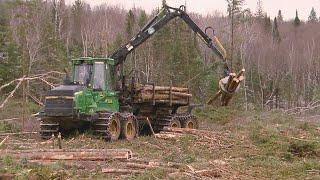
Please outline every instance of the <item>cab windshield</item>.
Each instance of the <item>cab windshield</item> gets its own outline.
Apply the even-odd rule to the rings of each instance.
[[[106,86],[105,79],[105,66],[103,62],[95,62],[94,67],[95,71],[94,69],[94,75],[93,88],[96,90],[105,90]]]
[[[75,65],[75,71],[74,78],[74,82],[77,83],[85,85],[88,85],[90,82],[90,74],[91,76],[92,65],[85,64],[81,64],[79,65]]]

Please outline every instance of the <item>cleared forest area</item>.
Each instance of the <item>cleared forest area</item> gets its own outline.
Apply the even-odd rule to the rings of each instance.
[[[92,129],[85,131],[75,128],[66,136],[59,134],[58,130],[46,129],[49,140],[40,139],[41,125],[39,119],[48,99],[60,105],[71,104],[69,108],[73,114],[76,96],[93,87],[90,83],[85,88],[84,84],[73,82],[75,86],[83,86],[83,90],[62,96],[55,94],[48,98],[47,92],[63,84],[68,80],[67,76],[76,74],[71,67],[90,60],[86,57],[105,58],[103,69],[108,65],[113,68],[107,57],[121,47],[140,31],[148,21],[158,14],[160,8],[155,7],[151,14],[140,8],[128,10],[115,6],[102,5],[92,6],[84,1],[78,0],[69,5],[63,0],[32,0],[28,1],[16,0],[0,0],[0,179],[206,179],[320,179],[320,35],[320,21],[316,13],[318,9],[312,8],[308,19],[301,20],[298,9],[294,17],[288,17],[280,9],[276,17],[271,17],[265,11],[261,0],[255,10],[245,9],[244,0],[227,0],[226,15],[218,13],[203,15],[192,12],[192,7],[185,7],[191,19],[204,30],[209,26],[214,27],[214,34],[208,31],[208,35],[219,39],[227,54],[226,61],[231,70],[227,76],[221,60],[209,50],[182,19],[174,19],[137,48],[128,56],[121,71],[128,77],[114,84],[131,84],[130,88],[135,89],[137,94],[131,93],[133,102],[141,105],[141,109],[127,108],[131,112],[140,113],[147,109],[145,114],[158,115],[154,109],[162,103],[167,103],[167,107],[159,110],[168,113],[159,120],[159,129],[153,129],[152,118],[145,117],[150,132],[141,131],[138,137],[133,134],[130,139],[105,142],[103,138],[98,137]],[[117,98],[118,91],[110,88],[107,96],[113,98],[103,99],[104,92],[91,91],[103,105],[115,103],[113,111],[120,111],[121,107]],[[98,117],[101,126],[109,128],[109,120],[119,120],[120,116],[114,117],[103,110]],[[124,112],[126,120],[136,120],[130,113]],[[52,123],[50,119],[44,126],[50,125],[54,128],[59,125]],[[187,117],[193,129],[186,128],[186,124]],[[169,128],[168,124],[178,126],[185,126],[184,128]],[[90,114],[92,109],[83,108],[86,113]],[[141,83],[135,86],[134,81]],[[176,113],[178,116],[167,116]],[[107,129],[95,129],[103,131]]]
[[[39,140],[39,136],[33,134],[27,135],[11,135],[1,147],[1,151],[0,172],[5,176],[19,178],[42,178],[46,179],[59,178],[110,178],[141,179],[181,179],[185,178],[206,179],[214,178],[223,179],[290,179],[319,178],[320,164],[319,138],[320,132],[318,121],[310,119],[303,120],[287,116],[277,112],[242,112],[228,108],[207,108],[196,112],[201,119],[200,130],[187,131],[171,130],[152,136],[141,136],[131,141],[122,140],[108,143],[95,137],[89,132],[63,139],[61,144],[65,152],[63,157],[55,139],[55,148],[51,140],[47,141]],[[90,153],[90,149],[100,150],[101,159],[96,158],[91,160],[85,159],[88,154],[81,154],[82,158],[76,159],[68,157],[69,151],[74,151]],[[108,153],[108,149],[127,149],[132,151],[132,156],[128,159],[125,155]],[[12,130],[16,129],[2,123],[1,129]],[[39,149],[50,149],[39,154]],[[30,150],[35,153],[27,155]],[[4,140],[5,136],[1,136],[0,140]]]

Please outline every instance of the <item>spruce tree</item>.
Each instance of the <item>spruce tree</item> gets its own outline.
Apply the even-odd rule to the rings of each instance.
[[[127,39],[133,38],[130,36],[132,36],[134,29],[135,22],[135,18],[134,14],[132,10],[129,10],[129,11],[126,18],[126,29]]]
[[[308,22],[311,23],[317,23],[318,21],[317,14],[313,6],[312,9],[308,18]]]
[[[296,9],[296,16],[294,20],[294,26],[296,26],[296,27],[300,25],[301,23],[301,22],[298,16],[298,12]]]
[[[12,34],[9,27],[10,26],[9,21],[10,16],[9,15],[10,11],[9,7],[8,2],[1,2],[0,0],[0,84],[3,84],[7,82],[12,79],[16,78],[18,77],[21,70],[20,61],[21,56],[21,52],[18,47],[16,43],[14,42]]]
[[[272,29],[272,34],[274,42],[280,42],[281,40],[279,31],[278,26],[277,19],[275,16]]]
[[[264,29],[266,33],[270,33],[272,29],[272,23],[270,17],[266,14],[265,14],[263,19],[264,23]]]
[[[139,28],[141,28],[146,24],[147,20],[147,15],[145,11],[143,11],[145,10],[141,11],[138,21]]]
[[[255,15],[257,18],[263,18],[264,17],[263,6],[262,1],[260,0],[258,0],[257,5],[257,7]]]
[[[284,21],[283,17],[282,12],[280,9],[278,12],[277,21],[279,24],[283,23]]]

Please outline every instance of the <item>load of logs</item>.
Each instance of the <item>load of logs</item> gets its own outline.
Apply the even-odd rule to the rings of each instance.
[[[234,73],[230,73],[229,76],[228,76],[224,78],[219,81],[219,91],[209,100],[207,104],[212,105],[215,100],[219,98],[222,106],[228,106],[228,105],[230,101],[238,90],[242,81],[244,81],[245,77],[244,78],[245,69],[242,69],[238,74]]]
[[[134,91],[135,93],[134,98],[135,102],[141,103],[146,102],[151,102],[155,105],[157,103],[167,103],[171,105],[174,104],[178,104],[185,105],[189,103],[190,99],[193,95],[189,93],[189,89],[187,88],[179,87],[167,86],[143,85],[135,85]]]

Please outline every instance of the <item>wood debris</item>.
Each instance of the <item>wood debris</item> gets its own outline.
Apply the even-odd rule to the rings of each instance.
[[[109,159],[130,160],[128,159],[132,158],[132,154],[131,150],[125,149],[67,149],[45,149],[39,150],[33,149],[31,150],[4,150],[0,151],[1,152],[1,156],[9,156],[13,158],[20,159],[25,158],[29,160],[71,160],[92,161],[103,161]]]
[[[4,144],[9,138],[9,136],[6,136],[0,143],[0,147],[4,145]]]
[[[145,172],[143,170],[127,169],[110,168],[109,168],[103,168],[102,171],[104,173],[111,173],[126,174],[134,174],[141,173]]]
[[[166,139],[164,140],[170,139],[174,139],[179,138],[184,136],[184,135],[177,133],[170,133],[162,131],[159,133],[155,134],[155,137],[161,139]]]
[[[34,134],[38,134],[38,132],[18,132],[16,133],[0,133],[0,136],[5,136],[12,135],[10,136],[17,135],[21,135]]]
[[[125,167],[117,169],[108,167],[102,169],[102,172],[105,173],[117,173],[124,174],[141,173],[145,172],[146,169],[159,168],[168,172],[174,173],[179,171],[179,168],[183,165],[176,163],[169,163],[171,162],[166,163],[162,162],[151,161],[149,162],[143,162],[137,163],[133,162],[129,162],[125,164]]]

